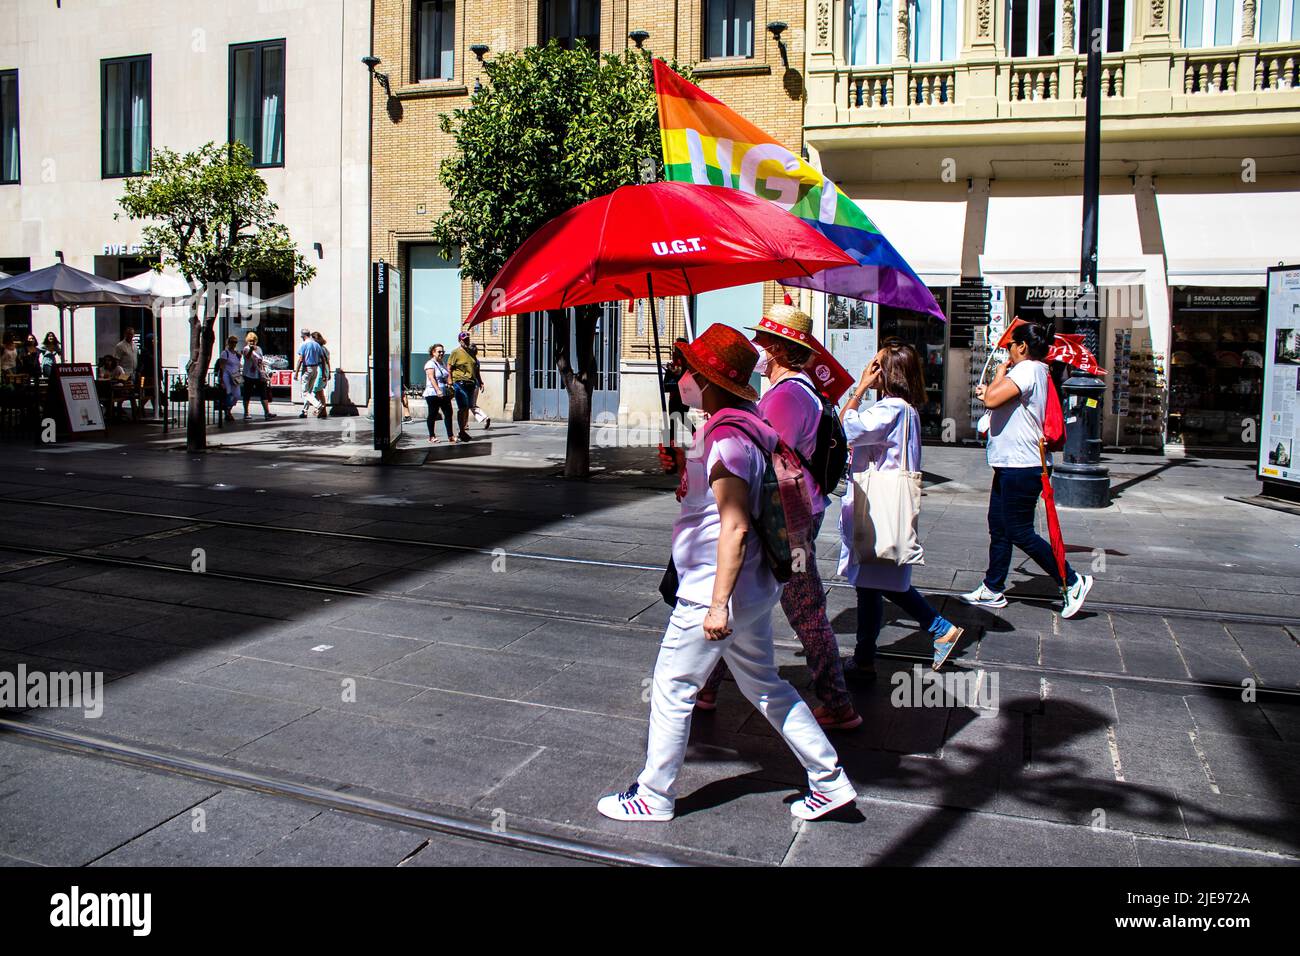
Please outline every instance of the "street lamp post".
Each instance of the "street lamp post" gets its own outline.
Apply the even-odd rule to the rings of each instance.
[[[1087,48],[1082,237],[1079,295],[1074,299],[1069,331],[1083,334],[1086,347],[1096,355],[1101,356],[1098,280],[1098,231],[1102,39],[1101,16],[1102,0],[1087,0]],[[1076,371],[1062,386],[1067,433],[1062,462],[1055,470],[1056,501],[1064,507],[1103,508],[1109,504],[1109,471],[1101,462],[1101,408],[1105,398],[1105,384],[1097,377]]]

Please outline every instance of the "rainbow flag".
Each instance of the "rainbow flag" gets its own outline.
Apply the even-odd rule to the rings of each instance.
[[[810,224],[852,256],[859,264],[825,270],[810,277],[786,279],[782,283],[935,315],[947,321],[930,291],[860,207],[817,170],[709,94],[677,75],[658,57],[654,65],[664,163],[667,180],[730,186],[770,200]]]

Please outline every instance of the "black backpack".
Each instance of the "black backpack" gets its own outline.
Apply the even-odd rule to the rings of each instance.
[[[848,463],[849,451],[847,438],[834,404],[829,401],[806,379],[794,376],[784,381],[797,382],[808,390],[821,404],[822,411],[818,426],[815,448],[810,458],[806,458],[800,453],[799,457],[810,471],[822,494],[829,494],[835,490],[844,476]]]

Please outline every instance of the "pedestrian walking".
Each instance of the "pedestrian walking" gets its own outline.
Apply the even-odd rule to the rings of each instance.
[[[474,362],[474,373],[476,389],[475,402],[470,408],[470,413],[476,422],[482,425],[485,431],[491,428],[491,418],[476,404],[481,396],[486,393],[486,387],[482,376],[478,345],[466,339],[466,347]]]
[[[445,363],[445,350],[443,344],[435,344],[428,349],[430,357],[424,366],[426,384],[423,393],[428,408],[427,425],[429,443],[437,443],[436,430],[437,421],[441,417],[444,422],[448,441],[456,444],[457,438],[453,432],[452,396],[453,392],[450,380],[450,370]]]
[[[238,338],[230,334],[218,360],[218,380],[224,392],[224,413],[226,421],[234,421],[232,411],[239,400],[243,386],[242,357],[238,351]]]
[[[318,384],[321,374],[321,367],[324,357],[321,345],[313,338],[309,329],[303,328],[300,332],[300,345],[297,351],[297,362],[296,371],[300,378],[303,404],[299,418],[305,418],[310,410],[324,411],[323,401],[317,397]]]
[[[458,337],[459,345],[448,358],[447,362],[451,375],[451,382],[457,408],[458,441],[471,441],[467,428],[471,409],[475,406],[479,382],[478,361],[469,349],[470,337],[468,332],[462,331]]]
[[[331,382],[333,373],[327,343],[322,333],[315,329],[312,333],[312,337],[321,348],[321,366],[317,381],[316,397],[320,404],[319,417],[324,418],[328,417],[328,401],[326,391]]]
[[[801,458],[812,505],[811,546],[802,571],[796,571],[782,589],[781,605],[804,650],[818,704],[812,713],[825,729],[848,730],[861,726],[862,718],[857,714],[845,684],[837,638],[827,616],[825,591],[816,562],[815,543],[830,499],[809,465],[815,454],[824,405],[817,387],[802,370],[812,357],[812,321],[808,314],[791,305],[775,304],[754,329],[759,358],[756,369],[770,384],[757,406],[762,417]],[[713,710],[718,688],[728,669],[721,661],[697,698],[697,709]]]
[[[245,337],[245,344],[241,352],[243,375],[242,398],[245,421],[250,418],[249,405],[251,399],[260,399],[264,413],[264,419],[270,419],[276,417],[270,410],[270,371],[266,365],[264,355],[258,344],[258,336],[250,330]]]
[[[914,347],[897,339],[886,339],[846,401],[841,418],[852,453],[851,477],[840,511],[841,548],[838,572],[854,586],[857,596],[857,645],[851,658],[844,663],[844,673],[851,682],[874,680],[876,643],[883,624],[883,602],[886,597],[929,633],[933,646],[933,668],[938,671],[959,644],[964,630],[938,614],[911,582],[912,566],[878,561],[860,561],[854,547],[855,521],[870,520],[854,503],[861,492],[855,477],[872,469],[915,472],[921,471],[921,423],[918,409],[927,399],[921,362]],[[868,390],[876,389],[880,400],[865,410],[859,408]]]
[[[1055,337],[1053,331],[1037,324],[1027,323],[1013,328],[1008,360],[998,366],[991,382],[977,387],[977,394],[989,410],[990,422],[986,458],[993,471],[988,517],[990,540],[988,568],[980,586],[960,597],[967,604],[994,609],[1006,606],[1005,588],[1014,546],[1025,552],[1063,590],[1062,618],[1072,618],[1082,606],[1094,582],[1090,575],[1079,575],[1067,562],[1063,579],[1050,544],[1036,533],[1034,524],[1038,500],[1042,492],[1044,426],[1049,389],[1049,370],[1044,361]]]
[[[678,337],[674,343],[673,357],[663,366],[663,389],[667,397],[669,420],[669,439],[674,447],[685,443],[688,435],[694,435],[694,426],[689,417],[689,409],[681,398],[678,384],[685,369],[678,348],[689,341],[684,337]],[[666,468],[670,473],[676,470],[674,458],[672,468]]]
[[[824,732],[797,691],[779,675],[774,658],[771,615],[781,590],[750,524],[760,509],[761,488],[769,456],[780,438],[758,415],[755,392],[748,383],[758,355],[740,331],[716,324],[681,349],[687,369],[678,383],[684,402],[710,415],[687,456],[678,494],[682,509],[673,529],[672,562],[663,589],[676,600],[656,661],[651,694],[647,758],[643,771],[627,791],[602,797],[596,808],[607,817],[625,822],[668,821],[674,816],[677,778],[684,760],[696,695],[720,658],[726,660],[742,693],[762,712],[804,766],[811,792],[790,807],[793,816],[813,820],[853,801],[856,794]]]

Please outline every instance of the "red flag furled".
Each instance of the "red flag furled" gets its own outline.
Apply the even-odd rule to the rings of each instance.
[[[1098,364],[1096,357],[1085,347],[1082,334],[1056,334],[1053,343],[1048,352],[1047,361],[1056,361],[1075,368],[1087,374],[1098,376],[1108,374]],[[996,349],[1007,349],[1011,343],[1013,331],[1018,327],[1031,324],[1016,316],[996,344]]]

